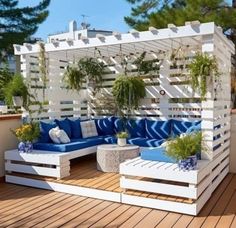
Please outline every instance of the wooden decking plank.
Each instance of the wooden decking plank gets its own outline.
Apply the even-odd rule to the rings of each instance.
[[[105,217],[104,217],[95,223],[90,226],[91,227],[103,227],[105,226],[114,220],[129,209],[131,206],[123,204],[120,205],[120,206],[111,212]]]
[[[163,220],[168,213],[169,212],[157,210],[153,210],[143,218],[135,227],[138,228],[142,228],[146,227],[150,228],[154,227],[162,220]]]
[[[93,200],[79,208],[75,210],[72,211],[74,212],[69,214],[65,217],[62,217],[55,222],[50,224],[50,220],[48,225],[46,225],[47,228],[52,227],[62,227],[64,226],[69,227],[65,224],[68,223],[76,217],[91,210],[94,207],[102,202],[101,200],[93,199]],[[34,226],[40,228],[42,227],[40,226]]]
[[[220,215],[223,214],[223,213],[225,209],[229,203],[234,193],[236,186],[236,177],[235,175],[233,179],[231,182],[230,188],[227,187],[227,188],[225,192],[218,201],[213,209],[210,213],[207,218],[202,225],[203,228],[212,227],[214,227],[217,223],[220,218]]]
[[[181,215],[182,214],[174,213],[169,213],[163,218],[164,219],[160,221],[156,227],[161,228],[166,227],[164,228],[172,227],[180,217]]]
[[[231,183],[234,176],[232,174],[228,174],[221,184],[218,187],[214,192],[211,198],[206,204],[201,211],[198,216],[193,218],[193,219],[188,226],[190,228],[201,227],[207,217],[212,210],[223,194],[225,194],[225,192],[228,186],[231,186]]]
[[[88,220],[93,216],[103,210],[107,207],[111,205],[113,203],[106,201],[105,201],[95,206],[90,210],[89,209],[89,213],[87,212],[83,212],[85,213],[81,214],[68,222],[69,223],[63,224],[68,227],[80,226],[80,224]]]
[[[173,227],[174,228],[187,227],[193,219],[194,218],[193,216],[185,215],[181,215],[181,216],[176,222]]]
[[[121,205],[122,204],[116,203],[112,203],[111,205],[100,211],[94,215],[90,217],[91,218],[79,224],[79,227],[90,227],[90,226],[98,221],[104,217],[109,216],[109,212],[110,213]],[[52,226],[51,228],[53,228]]]
[[[134,227],[135,226],[148,214],[151,212],[151,209],[147,208],[140,208],[140,210],[139,210],[125,222],[122,224],[121,224],[120,228]]]
[[[50,219],[52,216],[51,211],[53,211],[53,214],[56,215],[60,213],[61,211],[66,210],[78,203],[86,199],[84,197],[72,196],[67,195],[69,196],[69,197],[62,200],[34,214],[19,221],[18,223],[14,224],[15,226],[24,227],[29,227],[33,226],[35,227],[39,222],[50,220]]]
[[[232,197],[223,214],[219,220],[216,227],[220,228],[223,227],[229,227],[231,224],[233,220],[236,213],[236,191],[234,191],[234,193]]]

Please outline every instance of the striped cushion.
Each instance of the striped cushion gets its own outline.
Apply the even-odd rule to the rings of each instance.
[[[197,131],[201,130],[201,121],[191,121],[193,122],[186,121],[176,120],[172,120],[172,136],[174,137],[178,136],[183,133],[190,133],[194,131]]]
[[[147,118],[146,123],[146,136],[151,139],[166,139],[170,137],[171,129],[171,121],[167,120],[168,121],[156,121],[148,120]]]
[[[130,137],[145,137],[145,119],[139,119],[137,120],[131,119],[127,121],[127,126],[126,126],[129,133]]]

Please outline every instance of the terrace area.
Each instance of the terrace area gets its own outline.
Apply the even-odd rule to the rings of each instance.
[[[202,23],[196,22],[186,22],[185,26],[177,27],[171,24],[165,29],[158,30],[152,27],[146,32],[131,31],[127,34],[116,34],[106,37],[99,35],[94,38],[75,41],[69,40],[44,44],[44,62],[48,78],[43,81],[40,72],[42,61],[42,54],[38,44],[15,45],[15,54],[21,56],[21,68],[22,74],[29,84],[29,89],[37,98],[42,107],[37,103],[30,106],[32,113],[30,118],[36,121],[42,121],[46,124],[64,121],[79,121],[81,130],[84,120],[92,120],[97,131],[95,138],[83,135],[64,144],[49,141],[33,144],[39,147],[28,153],[20,153],[16,150],[6,151],[4,159],[6,184],[1,184],[0,205],[0,226],[7,227],[82,227],[118,227],[232,227],[236,226],[235,211],[235,203],[236,176],[230,173],[230,159],[233,153],[230,149],[231,127],[230,88],[231,56],[234,52],[234,46],[223,34],[221,29],[213,23]],[[95,96],[93,89],[87,80],[83,80],[79,91],[67,90],[63,78],[64,72],[78,60],[95,58],[107,68],[100,85],[100,92],[111,98],[113,84],[125,71],[133,77],[139,77],[143,82],[146,95],[141,99],[138,107],[131,111],[130,117],[143,123],[141,129],[143,136],[138,138],[139,145],[133,143],[137,138],[129,138],[128,143],[138,146],[138,157],[140,151],[158,149],[163,142],[173,136],[174,124],[198,126],[204,135],[203,141],[207,146],[207,150],[201,150],[201,157],[195,170],[180,170],[177,164],[169,161],[144,159],[139,157],[120,162],[118,172],[103,172],[98,169],[98,147],[105,143],[112,144],[104,140],[115,137],[115,121],[119,119],[110,108],[109,102],[102,106],[98,102],[101,98]],[[189,86],[188,66],[199,52],[215,57],[221,72],[220,82],[216,77],[209,81],[204,100],[200,93]],[[148,74],[140,73],[134,63],[142,52],[146,54],[146,60],[155,64],[157,71],[150,70]],[[107,121],[112,120],[112,128],[106,126],[104,131],[112,130],[111,134],[99,134],[99,121]],[[83,141],[88,144],[84,147],[74,148]],[[157,126],[154,131],[156,138],[147,134]],[[167,131],[165,138],[157,138]],[[124,60],[128,63],[124,71]],[[97,140],[95,144],[89,144],[95,139]],[[64,149],[72,145],[72,150]],[[188,127],[182,132],[187,134]],[[116,150],[113,143],[111,149]]]

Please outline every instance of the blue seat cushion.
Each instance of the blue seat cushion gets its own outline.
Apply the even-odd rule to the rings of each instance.
[[[99,136],[95,136],[97,137],[93,137],[84,139],[71,139],[73,140],[69,143],[63,144],[45,143],[35,143],[33,146],[34,149],[39,150],[51,151],[60,152],[68,152],[72,151],[86,148],[99,145],[104,143],[103,137]]]
[[[158,139],[160,140],[156,139],[151,139],[145,138],[138,137],[134,138],[129,138],[128,141],[129,144],[136,145],[142,147],[157,147],[161,145],[164,141],[162,138],[162,140]]]
[[[174,137],[178,136],[183,133],[190,133],[192,132],[201,130],[201,121],[191,121],[193,122],[186,121],[176,120],[172,120],[172,136]]]
[[[156,161],[163,162],[172,163],[176,163],[176,161],[170,157],[166,155],[164,147],[158,147],[156,148],[145,148],[141,149],[141,159],[146,160]]]
[[[166,139],[170,137],[171,129],[171,122],[170,120],[164,121],[158,121],[148,120],[147,118],[146,123],[146,136],[150,139]]]
[[[55,121],[59,128],[65,131],[69,138],[71,138],[72,134],[71,131],[72,133],[71,129],[71,125],[69,119],[65,118],[67,119],[60,120],[56,119]]]
[[[78,138],[82,138],[82,135],[80,122],[81,122],[79,118],[77,119],[69,119],[71,130],[71,138],[78,139]]]
[[[129,134],[131,138],[136,137],[145,137],[145,119],[139,119],[135,120],[133,119],[129,119],[127,122],[126,126]]]
[[[40,136],[38,140],[39,141],[37,142],[44,143],[52,142],[50,137],[49,135],[49,131],[53,128],[57,127],[57,124],[54,122],[46,122],[40,121],[39,125],[40,127]]]
[[[99,135],[113,135],[114,133],[114,117],[106,117],[108,118],[96,119],[95,121],[96,127]]]

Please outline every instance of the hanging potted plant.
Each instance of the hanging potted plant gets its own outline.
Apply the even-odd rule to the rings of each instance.
[[[122,147],[126,145],[127,143],[128,133],[124,131],[116,134],[117,140],[117,144]]]
[[[82,88],[82,84],[87,81],[89,87],[93,88],[93,90],[98,90],[99,87],[102,83],[102,76],[104,72],[105,65],[101,62],[94,58],[83,58],[78,61],[78,63],[73,66],[68,66],[65,71],[63,79],[69,89],[77,90],[78,91]]]
[[[207,54],[201,53],[197,53],[192,62],[190,63],[189,68],[189,81],[190,81],[193,92],[198,91],[200,94],[202,100],[204,100],[207,92],[207,85],[209,85],[213,80],[213,79],[217,80],[218,79],[220,75],[216,58],[214,56],[210,56]]]
[[[129,110],[127,111],[129,112],[134,109],[138,107],[141,99],[145,97],[146,94],[145,85],[144,81],[139,77],[122,75],[115,80],[112,90],[113,95],[118,106],[120,110],[125,109]]]
[[[166,148],[166,154],[170,157],[171,157],[177,161],[178,161],[178,165],[180,169],[185,170],[192,170],[196,169],[197,163],[197,155],[200,151],[204,149],[204,147],[202,143],[202,133],[200,132],[197,132],[189,134],[182,136],[176,137],[176,138],[169,141],[168,142]]]
[[[20,75],[14,75],[12,79],[6,86],[4,90],[5,98],[6,103],[9,105],[13,105],[16,107],[20,107],[28,105],[27,104],[28,94],[28,89],[24,82],[23,77]]]

